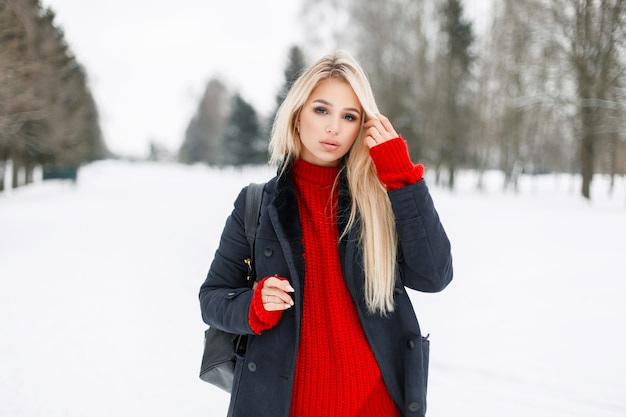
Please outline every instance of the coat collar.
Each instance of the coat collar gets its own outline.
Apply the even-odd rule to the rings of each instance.
[[[295,190],[295,186],[292,177],[293,165],[293,161],[286,161],[279,167],[277,176],[276,178],[273,203],[276,208],[281,224],[286,235],[291,242],[302,239],[302,235],[301,226],[298,215],[298,204]],[[338,203],[338,225],[339,235],[341,236],[346,227],[349,218],[351,203],[351,198],[345,169],[341,169],[340,173]]]
[[[295,268],[302,279],[305,274],[304,251],[301,224],[298,214],[298,205],[295,187],[292,177],[292,165],[288,164],[282,174],[279,167],[279,174],[274,180],[274,199],[272,204],[276,210],[277,217],[292,254]],[[362,254],[358,248],[358,238],[360,226],[360,218],[358,214],[354,225],[338,243],[339,256],[344,277],[348,288],[357,306],[364,309],[364,285],[362,268],[354,267],[362,264]],[[340,176],[338,202],[338,232],[341,237],[348,223],[351,205],[351,197],[345,170],[340,170]]]

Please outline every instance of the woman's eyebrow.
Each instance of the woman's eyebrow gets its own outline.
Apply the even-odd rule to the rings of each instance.
[[[316,99],[311,102],[313,103],[318,103],[326,105],[330,107],[334,107],[335,106],[331,103],[323,99]],[[358,114],[362,113],[358,110],[360,109],[348,107],[350,108],[346,108],[343,110],[350,111],[354,112]]]

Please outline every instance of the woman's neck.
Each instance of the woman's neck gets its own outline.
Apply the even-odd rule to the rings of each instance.
[[[339,166],[328,167],[315,165],[300,159],[294,161],[293,171],[292,172],[294,176],[305,181],[319,184],[320,185],[332,185],[335,181],[340,170]]]

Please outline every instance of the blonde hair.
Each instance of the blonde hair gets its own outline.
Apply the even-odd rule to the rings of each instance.
[[[349,152],[344,156],[342,169],[346,171],[352,201],[348,224],[341,237],[343,238],[355,223],[359,212],[361,218],[360,239],[363,248],[365,281],[365,299],[369,312],[385,315],[394,311],[394,291],[397,249],[397,240],[395,220],[385,186],[379,180],[367,146],[364,142],[364,131],[362,127]],[[283,171],[289,162],[300,157],[302,146],[296,128],[300,113],[311,92],[322,81],[330,78],[340,80],[350,85],[360,102],[364,115],[361,119],[361,124],[374,117],[378,110],[370,84],[366,74],[355,59],[344,51],[337,52],[323,57],[310,67],[296,80],[279,109],[274,123],[270,143],[270,162],[283,165]]]

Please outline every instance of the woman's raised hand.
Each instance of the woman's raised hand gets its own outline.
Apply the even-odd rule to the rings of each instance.
[[[370,148],[389,140],[397,138],[399,135],[394,129],[388,118],[378,112],[375,118],[370,119],[364,123],[365,133],[364,142]]]

